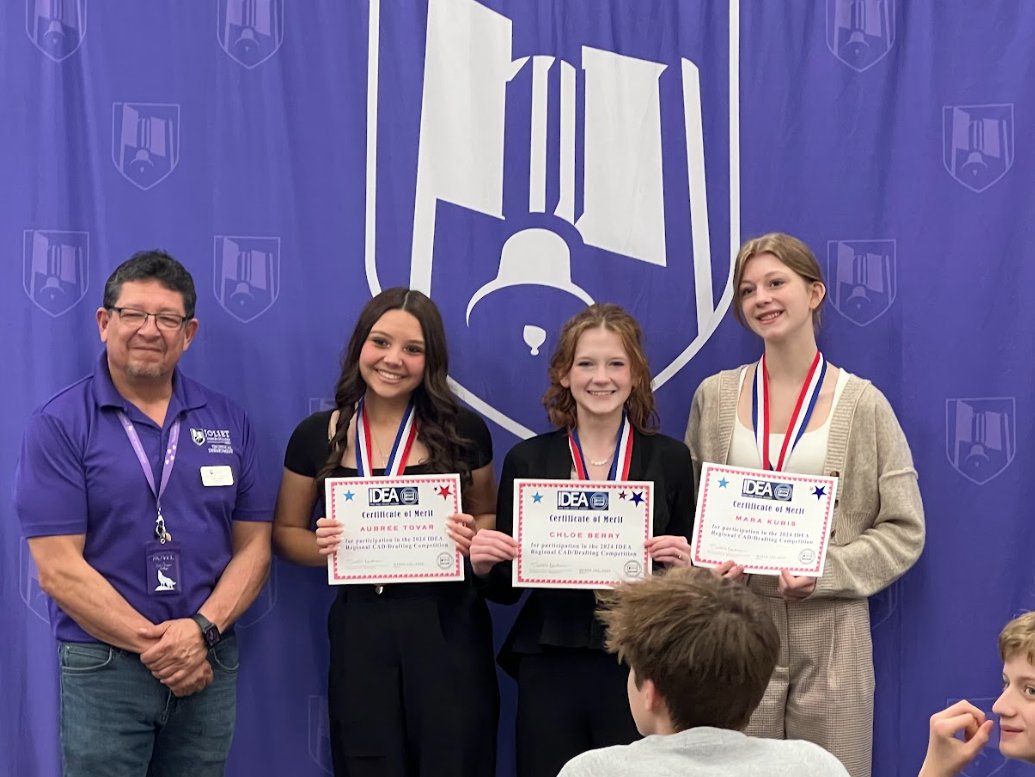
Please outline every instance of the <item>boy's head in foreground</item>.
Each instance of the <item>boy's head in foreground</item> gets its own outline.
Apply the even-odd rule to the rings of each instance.
[[[1005,757],[1035,763],[1035,611],[1013,618],[1000,632],[999,649],[1003,664],[1003,690],[991,710],[999,719],[999,749]],[[954,777],[962,772],[990,741],[994,724],[984,711],[966,700],[961,700],[931,715],[928,751],[918,777]]]
[[[638,729],[642,735],[668,734],[700,726],[742,730],[762,698],[778,657],[779,634],[759,599],[742,584],[714,576],[707,569],[670,569],[664,574],[620,586],[607,597],[601,616],[608,629],[607,647],[630,666],[628,689],[630,708]]]
[[[1012,620],[1003,628],[999,638],[999,650],[1003,663],[1003,691],[991,709],[999,717],[1000,737],[1000,751],[1007,757],[1035,762],[1035,612],[1029,612]]]

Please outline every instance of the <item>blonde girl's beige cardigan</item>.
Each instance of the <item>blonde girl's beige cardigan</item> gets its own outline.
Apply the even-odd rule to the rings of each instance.
[[[824,473],[839,476],[838,494],[825,569],[811,598],[865,598],[881,590],[901,576],[916,562],[924,546],[925,528],[922,501],[908,443],[892,409],[883,394],[868,381],[851,374],[831,417]],[[736,419],[739,390],[739,374],[743,367],[714,374],[701,383],[694,396],[685,440],[693,458],[695,489],[698,485],[703,462],[726,463]],[[776,596],[776,578],[754,579],[751,587],[761,594]]]

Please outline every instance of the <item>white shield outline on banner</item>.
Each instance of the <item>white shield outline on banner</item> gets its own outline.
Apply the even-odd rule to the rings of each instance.
[[[859,326],[867,326],[890,309],[895,299],[897,291],[897,243],[895,239],[866,239],[862,240],[830,240],[827,245],[827,268],[828,294],[831,304],[846,318]]]
[[[25,0],[25,9],[26,13],[25,30],[27,35],[37,49],[54,62],[62,62],[76,52],[81,46],[86,33],[86,0]],[[40,13],[43,7],[50,7],[49,13]],[[75,34],[74,41],[69,38],[70,32]],[[45,23],[46,29],[40,29]]]
[[[279,236],[215,235],[213,241],[214,294],[221,307],[243,323],[249,323],[270,309],[280,296],[281,245]]]
[[[217,39],[222,50],[239,65],[249,69],[256,68],[276,54],[283,42],[285,9],[283,0],[218,0],[216,26]],[[272,48],[265,48],[262,44],[264,39],[272,40]],[[235,38],[231,37],[236,28],[241,28]],[[231,7],[237,11],[235,15],[230,15]]]
[[[969,398],[950,398],[946,400],[946,452],[949,463],[958,473],[979,486],[985,484],[999,475],[1009,467],[1016,455],[1016,401],[1014,397],[973,397]],[[961,454],[963,445],[969,445],[965,456]],[[997,463],[994,458],[1002,459]]]
[[[952,178],[975,193],[982,193],[1003,178],[1012,167],[1015,155],[1014,103],[996,104],[943,106],[943,165]]]
[[[311,759],[320,769],[329,774],[333,774],[333,766],[331,761],[328,704],[327,697],[319,695],[309,695],[308,700],[308,751]]]
[[[65,315],[82,300],[89,286],[89,233],[85,231],[33,229],[23,231],[23,289],[31,301],[42,311],[55,318]]]
[[[729,122],[729,222],[728,259],[721,264],[726,277],[717,303],[712,290],[712,249],[708,235],[707,206],[691,208],[693,243],[693,262],[690,271],[695,279],[697,335],[677,355],[657,370],[652,385],[657,390],[689,363],[718,328],[732,299],[733,262],[740,245],[740,126],[739,71],[740,65],[739,0],[729,0],[728,98]],[[365,268],[369,289],[374,296],[382,291],[376,260],[378,118],[379,97],[378,80],[381,0],[369,0],[367,84],[367,125],[365,244]],[[431,295],[431,250],[433,246],[434,214],[430,215],[432,241],[418,247],[417,233],[428,228],[429,214],[420,209],[420,170],[414,217],[414,253],[422,251],[421,261],[410,258],[410,286]],[[533,436],[534,432],[469,389],[451,375],[448,382],[456,394],[477,411],[517,436],[524,438]],[[699,101],[698,68],[692,61],[680,57],[683,82],[684,113],[691,94]],[[686,134],[688,165],[704,169],[703,140],[688,124]],[[570,275],[543,270],[553,276],[548,283],[541,284],[565,291],[586,302],[589,296],[572,281]],[[461,4],[488,9],[474,0],[429,0],[428,27],[437,11]],[[707,202],[707,189],[702,175],[695,177],[688,172],[691,202]],[[537,56],[514,59],[512,76],[527,64],[534,69],[552,65],[553,57]],[[482,288],[469,303],[467,316],[482,294],[504,285],[502,261],[497,281]],[[584,46],[582,50],[598,55],[611,55]],[[421,116],[422,143],[426,116]],[[429,78],[425,61],[425,89]],[[510,20],[491,11],[509,24]]]
[[[826,0],[826,40],[828,49],[839,61],[858,72],[863,72],[883,60],[895,43],[895,0]]]
[[[167,178],[177,167],[179,159],[180,137],[180,104],[117,102],[112,104],[112,160],[116,168],[123,177],[142,190],[148,190]],[[134,157],[127,158],[131,150]]]
[[[19,545],[19,570],[20,592],[22,600],[31,611],[45,623],[50,623],[49,598],[40,587],[36,567],[28,547],[27,541],[23,538]]]

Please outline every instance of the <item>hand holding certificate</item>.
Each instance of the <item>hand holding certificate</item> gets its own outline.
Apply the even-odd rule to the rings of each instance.
[[[447,533],[446,524],[449,516],[460,512],[460,480],[458,474],[444,475],[349,478],[332,478],[325,481],[327,514],[343,525],[342,538],[337,550],[328,557],[328,582],[332,584],[385,583],[464,580],[464,570],[460,551]]]
[[[652,533],[653,501],[653,482],[543,480],[516,479],[514,483],[514,537],[520,547],[513,567],[513,586],[518,587],[578,588],[598,589],[611,588],[623,581],[640,578],[648,573],[650,561],[645,543]]]
[[[731,559],[748,573],[778,575],[782,569],[796,576],[821,577],[823,572],[838,482],[836,478],[741,468],[705,463],[702,470],[693,538],[693,562],[696,566],[716,567]]]

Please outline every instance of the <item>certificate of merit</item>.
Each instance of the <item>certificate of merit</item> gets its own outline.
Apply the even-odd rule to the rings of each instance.
[[[693,535],[692,558],[695,566],[716,567],[729,560],[743,566],[748,573],[778,575],[783,568],[797,576],[820,577],[823,573],[838,483],[837,478],[723,466],[705,462],[702,469]]]
[[[513,565],[512,582],[515,587],[572,588],[600,589],[613,587],[620,582],[644,577],[650,570],[645,543],[652,536],[653,486],[652,482],[545,480],[517,479],[514,483],[514,536],[519,546],[518,555]]]
[[[339,548],[328,557],[328,582],[333,585],[344,584],[444,581],[464,580],[464,571],[461,554],[446,532],[447,517],[460,511],[460,480],[458,474],[352,478],[328,478],[325,485],[327,516],[341,522],[344,530]]]

